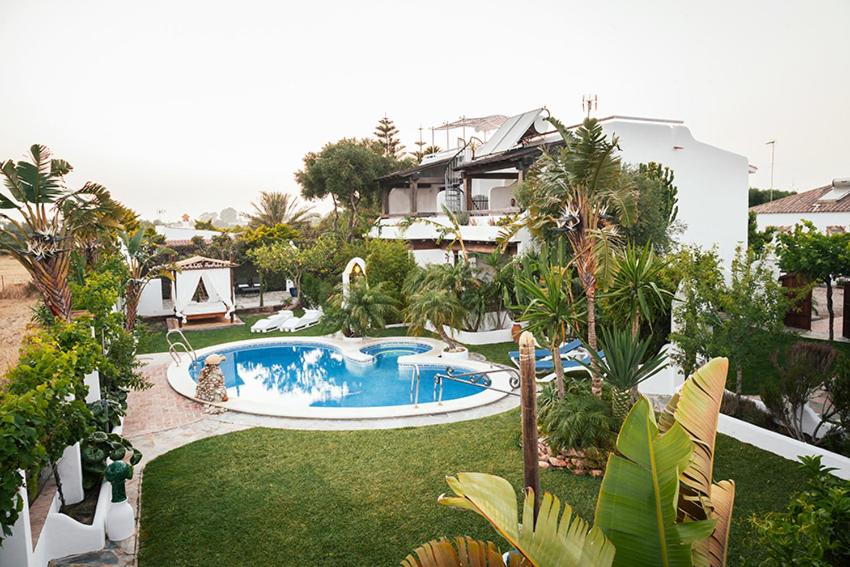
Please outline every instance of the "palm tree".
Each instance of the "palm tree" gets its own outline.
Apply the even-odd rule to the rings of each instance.
[[[72,305],[68,280],[70,259],[75,243],[75,235],[94,226],[105,228],[118,228],[121,217],[111,214],[119,209],[120,205],[111,199],[109,192],[99,184],[88,182],[80,189],[71,192],[65,186],[63,177],[73,169],[69,163],[60,159],[52,159],[50,150],[45,145],[31,145],[29,160],[16,162],[10,159],[0,165],[9,196],[0,193],[0,209],[15,210],[18,218],[0,212],[0,218],[7,222],[1,229],[0,248],[13,256],[30,274],[52,316],[70,321]]]
[[[460,328],[466,318],[467,312],[456,295],[452,290],[428,287],[411,296],[409,303],[405,312],[405,321],[409,326],[409,332],[414,335],[420,334],[425,331],[429,322],[433,325],[439,337],[453,349],[462,348],[461,344],[453,339],[446,333],[444,326]]]
[[[614,264],[614,273],[606,296],[609,298],[612,313],[618,314],[630,323],[632,336],[637,337],[640,329],[641,319],[651,322],[655,316],[666,311],[673,295],[670,291],[659,286],[659,282],[663,266],[649,245],[639,248],[630,244],[622,253],[617,255]]]
[[[387,282],[382,282],[376,285],[369,285],[366,277],[360,277],[351,283],[347,296],[343,296],[342,289],[338,288],[336,295],[330,300],[335,310],[331,317],[332,321],[340,327],[344,335],[351,337],[364,337],[369,330],[385,328],[387,318],[398,312],[395,307],[396,301],[386,290]]]
[[[559,397],[563,398],[565,391],[563,366],[561,358],[560,345],[576,333],[580,316],[579,307],[574,300],[571,287],[573,278],[571,268],[550,264],[543,267],[539,279],[520,276],[517,280],[517,285],[522,291],[528,303],[520,317],[522,321],[528,322],[528,329],[533,334],[542,338],[552,353],[556,377],[556,383]]]
[[[287,193],[262,191],[258,202],[252,203],[253,213],[246,214],[250,227],[255,228],[259,226],[274,226],[280,224],[285,224],[295,228],[302,228],[310,223],[316,216],[311,207],[302,206],[295,197]]]
[[[564,138],[564,146],[555,153],[547,151],[533,165],[527,182],[518,195],[527,212],[507,233],[526,227],[539,238],[547,238],[560,234],[566,235],[572,249],[573,256],[571,260],[585,293],[587,316],[587,342],[594,350],[597,346],[596,327],[596,294],[600,283],[607,281],[611,274],[613,252],[618,242],[617,222],[631,224],[636,203],[636,191],[627,176],[623,175],[623,168],[617,153],[619,149],[617,138],[607,139],[598,121],[589,118],[573,133],[553,118],[548,118]],[[597,397],[602,395],[602,381],[598,369],[592,373],[592,390]]]
[[[124,292],[125,314],[125,329],[132,331],[135,326],[139,301],[143,290],[149,281],[163,275],[170,275],[167,270],[155,270],[150,267],[155,258],[161,254],[174,251],[168,249],[151,246],[144,238],[144,229],[140,228],[132,235],[122,231],[119,237],[122,245],[122,250],[128,270],[128,278]]]

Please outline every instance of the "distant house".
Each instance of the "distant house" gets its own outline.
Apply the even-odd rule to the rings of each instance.
[[[750,210],[756,213],[757,225],[761,231],[770,226],[785,230],[789,230],[802,220],[811,221],[818,230],[826,234],[850,231],[850,178],[834,179],[831,184],[789,196],[753,207]]]
[[[201,230],[186,226],[178,226],[156,225],[155,229],[157,233],[165,238],[166,245],[172,247],[188,246],[192,244],[193,237],[202,237],[207,243],[215,236],[222,233],[211,230]]]
[[[546,119],[549,112],[541,108],[508,118],[485,142],[460,138],[456,149],[425,157],[418,166],[390,174],[380,179],[382,190],[382,218],[371,234],[376,238],[401,239],[409,242],[418,264],[450,261],[457,251],[445,249],[446,244],[438,243],[440,232],[432,223],[448,224],[443,207],[457,213],[466,223],[461,230],[468,249],[485,252],[494,249],[506,218],[519,212],[513,191],[546,146],[553,147],[563,143]],[[600,119],[605,134],[619,136],[623,162],[634,164],[656,162],[673,169],[679,200],[679,219],[685,227],[680,241],[706,247],[717,246],[721,256],[728,264],[738,243],[746,240],[749,163],[745,157],[696,140],[683,122],[620,116]],[[521,254],[531,243],[530,235],[522,231],[508,242],[508,251]],[[418,218],[426,218],[433,222],[416,222]]]

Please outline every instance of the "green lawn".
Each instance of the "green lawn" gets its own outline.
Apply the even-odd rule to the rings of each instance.
[[[180,566],[300,566],[337,565],[370,567],[396,565],[414,547],[434,537],[462,534],[499,541],[489,524],[472,513],[437,506],[436,496],[448,490],[444,476],[459,471],[483,471],[505,476],[517,487],[521,481],[521,453],[517,445],[519,412],[512,412],[471,422],[394,430],[331,432],[253,429],[198,441],[150,461],[144,472],[139,563],[141,567]],[[734,526],[731,537],[731,565],[739,564],[742,556],[757,560],[758,549],[746,545],[749,515],[784,508],[791,492],[800,486],[803,478],[791,462],[720,435],[715,466],[716,478],[733,478],[737,484]],[[542,486],[572,504],[583,518],[592,519],[598,480],[545,469],[541,474]]]

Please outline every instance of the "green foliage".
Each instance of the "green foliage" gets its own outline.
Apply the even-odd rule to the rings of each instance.
[[[326,144],[319,153],[311,152],[303,157],[304,168],[295,174],[296,181],[302,186],[302,196],[309,200],[331,197],[334,204],[336,224],[337,220],[337,207],[345,207],[350,214],[347,225],[345,240],[349,241],[355,236],[354,232],[362,207],[379,204],[380,187],[376,179],[396,169],[396,158],[386,156],[384,145],[373,140],[343,139],[335,143]]]
[[[378,122],[373,133],[383,149],[383,155],[389,158],[398,159],[403,152],[404,147],[398,138],[398,130],[393,121],[385,115]]]
[[[91,431],[92,415],[84,400],[86,389],[77,370],[79,362],[76,349],[61,351],[56,341],[44,335],[38,335],[28,339],[22,349],[19,363],[7,375],[9,392],[20,396],[43,388],[52,390],[52,395],[43,407],[43,418],[38,429],[39,455],[43,450],[44,462],[53,466],[60,497],[64,503],[61,483],[55,465],[61,457],[66,447],[80,441]]]
[[[640,164],[637,169],[629,168],[627,174],[631,179],[637,191],[637,200],[636,217],[633,223],[623,226],[623,234],[626,240],[638,247],[650,246],[655,250],[661,252],[669,250],[674,243],[674,236],[678,229],[676,221],[678,214],[678,192],[674,182],[674,174],[669,168],[654,162]]]
[[[371,239],[366,244],[366,272],[370,285],[385,284],[386,293],[393,297],[399,306],[403,308],[406,303],[406,296],[403,292],[403,283],[408,274],[415,269],[416,264],[406,244],[400,240]]]
[[[561,399],[556,398],[549,403],[541,404],[538,419],[541,431],[547,438],[548,444],[555,451],[564,452],[570,449],[579,450],[606,451],[611,449],[615,435],[616,424],[610,404],[590,392],[588,388],[583,388],[578,391],[572,392]]]
[[[773,243],[777,231],[777,227],[768,227],[763,231],[758,231],[757,214],[753,211],[749,211],[748,216],[748,236],[747,241],[748,247],[752,248],[757,253],[761,253],[765,247]]]
[[[777,200],[797,193],[794,191],[786,191],[774,189],[760,189],[750,187],[748,197],[749,201],[748,206],[752,207],[775,200]]]
[[[332,311],[328,316],[331,323],[342,331],[345,336],[352,337],[364,337],[371,331],[382,329],[386,326],[387,319],[396,313],[396,300],[386,290],[387,286],[385,281],[371,286],[365,277],[357,277],[350,284],[347,297],[344,297],[341,286],[337,289],[337,294],[331,298]]]
[[[526,329],[542,340],[552,353],[559,392],[564,393],[563,370],[561,364],[560,345],[570,337],[577,335],[581,318],[584,314],[584,302],[574,300],[572,292],[573,273],[571,269],[559,265],[550,264],[540,267],[540,278],[530,279],[522,276],[516,280],[516,285],[522,293],[527,302],[519,320],[529,323]]]
[[[260,224],[256,227],[245,230],[241,237],[245,247],[249,250],[276,243],[293,241],[298,239],[300,234],[298,230],[287,224],[283,223],[271,225]]]
[[[821,463],[820,457],[804,457],[800,457],[801,463],[800,468],[805,472],[807,479],[804,488],[794,496],[785,512],[774,512],[761,516],[753,516],[750,521],[757,531],[751,544],[761,550],[766,557],[758,562],[752,561],[747,564],[760,566],[789,565],[811,567],[825,567],[847,565],[850,561],[850,482],[836,478]]]
[[[778,380],[766,384],[762,393],[762,399],[775,418],[785,429],[789,435],[799,440],[808,441],[803,426],[803,413],[804,407],[816,392],[820,391],[825,383],[834,375],[838,351],[827,344],[818,344],[798,341],[784,348],[778,349],[771,354],[771,360],[777,372]]]
[[[832,290],[833,280],[837,277],[850,274],[850,233],[824,234],[818,231],[810,221],[804,220],[795,226],[792,232],[778,234],[779,267],[787,273],[798,274],[811,281],[825,283],[827,290],[827,308],[829,315],[829,337],[831,341],[834,337],[834,314]]]
[[[715,526],[714,520],[682,521],[677,519],[680,473],[688,465],[694,450],[694,442],[690,439],[687,431],[677,422],[664,432],[660,432],[650,402],[642,397],[631,410],[618,435],[616,444],[617,452],[610,455],[598,498],[595,522],[618,550],[613,565],[691,565],[693,544],[710,536]]]
[[[650,323],[659,315],[667,310],[674,295],[661,285],[661,272],[665,268],[648,244],[640,248],[631,244],[621,253],[616,255],[614,262],[614,275],[603,296],[607,302],[607,309],[614,321],[631,327],[633,335],[637,335],[642,321]]]
[[[259,201],[252,203],[253,212],[246,215],[251,229],[257,229],[262,227],[273,228],[284,225],[297,229],[303,229],[313,221],[316,216],[311,207],[305,207],[299,204],[297,198],[287,193],[261,191]]]
[[[103,477],[107,466],[107,458],[113,461],[123,460],[128,457],[130,464],[135,465],[141,461],[142,455],[138,450],[134,448],[130,441],[115,433],[108,433],[101,431],[96,431],[81,442],[81,454],[84,477],[84,487],[89,488],[97,485]]]
[[[421,334],[426,331],[429,322],[433,325],[441,339],[453,348],[459,348],[461,345],[447,334],[444,327],[461,328],[467,312],[455,293],[451,289],[428,287],[410,296],[404,316],[405,323],[409,326],[408,331],[413,335]]]
[[[58,391],[54,391],[53,384],[41,384],[37,388],[18,394],[0,390],[0,545],[3,538],[11,535],[11,528],[16,522],[24,504],[18,496],[18,492],[24,480],[17,470],[37,470],[48,462],[47,449],[41,442],[42,430],[46,425],[48,409],[52,399],[59,395],[63,394],[64,384],[60,384]]]
[[[682,299],[674,308],[674,314],[679,330],[670,336],[677,346],[671,356],[686,373],[691,373],[699,362],[714,356],[728,356],[736,369],[736,393],[742,393],[744,379],[743,372],[755,360],[765,357],[781,337],[784,329],[783,321],[787,306],[785,294],[765,259],[770,250],[757,254],[753,249],[745,250],[739,246],[732,264],[731,280],[727,285],[722,276],[716,252],[688,249],[679,257],[682,276]]]
[[[585,346],[599,370],[605,382],[619,390],[628,390],[661,371],[666,365],[666,355],[662,352],[650,353],[651,338],[641,339],[625,329],[609,329],[603,326],[600,330],[600,348],[604,353],[604,357],[597,352]],[[591,364],[583,363],[586,368],[590,369]]]

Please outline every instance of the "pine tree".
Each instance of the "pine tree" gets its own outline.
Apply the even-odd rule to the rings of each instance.
[[[386,116],[379,120],[374,133],[374,135],[384,148],[384,156],[398,159],[401,155],[404,147],[398,138],[398,130],[392,120]]]

